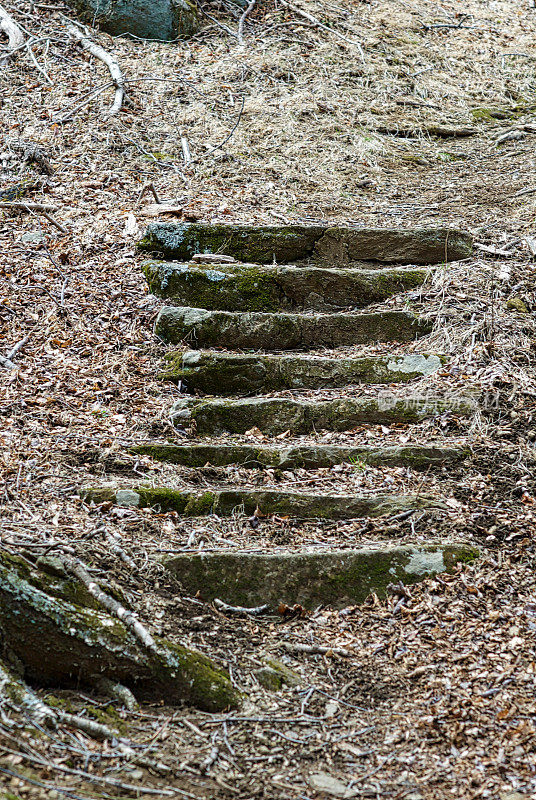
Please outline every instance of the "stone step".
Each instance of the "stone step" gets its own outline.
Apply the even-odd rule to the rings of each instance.
[[[308,310],[327,311],[365,306],[382,301],[395,294],[421,285],[428,274],[428,270],[399,267],[380,269],[329,269],[313,267],[220,264],[215,267],[175,262],[147,261],[142,267],[152,293],[171,300],[181,306],[198,306],[210,310],[278,312],[282,310]]]
[[[350,430],[361,424],[417,423],[428,417],[450,412],[460,415],[468,415],[475,410],[474,400],[467,397],[445,399],[438,397],[421,398],[417,397],[399,398],[387,393],[376,397],[342,398],[321,401],[284,398],[205,399],[181,398],[174,404],[171,415],[175,425],[184,427],[194,423],[197,433],[203,435],[222,433],[244,433],[256,426],[264,435],[276,435],[288,431],[295,435],[303,434],[321,430],[342,431]]]
[[[440,500],[420,495],[368,494],[313,494],[280,490],[260,489],[234,489],[219,488],[202,491],[145,486],[127,488],[118,488],[114,486],[88,487],[81,491],[82,496],[95,502],[112,502],[124,507],[141,508],[155,508],[163,512],[175,511],[180,514],[189,517],[210,515],[229,516],[241,509],[249,517],[258,512],[259,516],[281,515],[304,519],[322,519],[337,520],[396,515],[414,509],[434,509],[443,510],[447,508]]]
[[[411,545],[402,546],[384,545],[345,550],[260,553],[223,551],[200,554],[187,553],[163,559],[166,569],[179,580],[184,591],[191,596],[198,595],[206,602],[217,598],[231,604],[250,608],[268,603],[275,608],[280,602],[292,606],[297,603],[308,609],[321,605],[329,605],[338,608],[363,602],[372,591],[384,597],[389,584],[411,584],[440,573],[453,570],[458,562],[467,563],[478,557],[478,550],[464,543],[449,544]]]
[[[189,260],[196,254],[207,253],[231,256],[240,261],[269,264],[274,263],[287,263],[315,256],[328,263],[343,263],[351,261],[374,261],[404,264],[431,264],[470,257],[472,250],[472,239],[469,233],[454,229],[442,228],[424,228],[411,230],[364,228],[341,228],[325,225],[258,226],[194,223],[153,223],[148,226],[144,239],[138,243],[138,249],[160,255],[168,259]]]
[[[308,315],[275,313],[235,313],[224,311],[210,311],[198,308],[165,306],[158,315],[155,326],[155,334],[165,341],[176,344],[186,340],[197,347],[228,347],[268,351],[331,348],[389,341],[407,342],[430,333],[432,326],[409,313],[401,311],[387,311],[371,313],[344,313]]]
[[[417,354],[362,357],[353,358],[312,356],[298,354],[286,355],[275,355],[220,353],[212,351],[189,350],[166,355],[170,366],[158,376],[162,379],[180,382],[189,393],[198,392],[213,395],[245,395],[290,389],[310,389],[333,388],[362,383],[372,384],[401,383],[432,374],[442,366],[442,359],[436,355],[421,355]]]
[[[130,448],[132,454],[147,455],[156,460],[193,468],[202,467],[208,464],[218,467],[234,464],[253,469],[266,467],[284,469],[302,468],[311,469],[324,468],[344,463],[363,464],[377,466],[406,466],[416,469],[426,469],[458,461],[468,455],[468,449],[454,446],[445,446],[440,444],[375,446],[303,445],[280,447],[266,445],[216,444],[180,444],[151,442]]]

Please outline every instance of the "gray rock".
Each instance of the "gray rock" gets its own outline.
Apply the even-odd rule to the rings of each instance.
[[[39,244],[46,241],[46,236],[43,232],[39,231],[31,231],[23,234],[22,233],[21,240],[24,243],[30,243]]]
[[[257,678],[263,687],[270,691],[276,691],[285,686],[293,687],[301,685],[302,679],[298,673],[291,669],[282,662],[272,657],[266,657],[263,659],[265,666],[255,672]]]
[[[155,460],[178,464],[188,467],[202,467],[208,463],[217,467],[234,464],[247,468],[269,467],[284,469],[300,468],[313,469],[345,463],[391,466],[407,466],[417,469],[426,469],[459,460],[468,454],[463,448],[431,443],[424,445],[363,446],[311,445],[276,447],[267,445],[219,444],[177,444],[154,442],[129,448],[132,453],[151,456]]]
[[[71,6],[86,20],[92,24],[97,21],[102,29],[114,36],[128,34],[144,39],[171,41],[181,36],[190,36],[197,32],[200,26],[195,5],[187,0],[69,0]]]
[[[472,238],[468,233],[453,229],[439,228],[405,230],[395,229],[339,228],[327,226],[301,226],[297,225],[264,227],[237,225],[213,225],[201,223],[152,223],[148,227],[145,238],[138,244],[139,249],[173,259],[188,260],[196,253],[226,254],[242,261],[249,261],[261,264],[286,263],[312,257],[328,263],[345,263],[353,261],[374,261],[405,264],[430,264],[469,257],[472,251]]]
[[[188,392],[221,395],[245,395],[290,389],[315,389],[340,387],[361,383],[376,384],[405,382],[432,374],[442,366],[441,358],[436,355],[375,356],[350,358],[297,355],[273,355],[225,354],[208,351],[190,350],[165,356],[170,366],[158,377],[181,383]]]
[[[365,423],[389,424],[396,423],[415,423],[427,418],[447,412],[463,415],[471,414],[475,408],[474,402],[469,397],[450,398],[409,396],[402,399],[386,391],[383,395],[379,393],[375,397],[357,398],[341,398],[321,401],[280,398],[211,399],[197,400],[190,398],[182,398],[175,403],[172,410],[172,418],[183,424],[191,420],[195,421],[197,432],[202,435],[225,432],[244,433],[254,427],[258,428],[266,435],[276,435],[290,430],[292,434],[302,434],[317,430],[345,431]]]
[[[453,568],[458,561],[470,561],[478,555],[478,551],[462,543],[450,545],[431,544],[425,547],[409,546],[384,546],[325,552],[306,551],[265,554],[226,552],[172,556],[164,560],[165,567],[180,581],[185,591],[192,595],[199,591],[204,600],[209,600],[218,597],[229,603],[251,606],[267,603],[275,605],[281,602],[291,605],[298,603],[309,609],[323,603],[339,608],[363,601],[372,591],[384,596],[388,584],[400,582],[410,584]]]
[[[436,499],[425,496],[378,494],[310,494],[301,492],[275,491],[267,489],[252,490],[244,489],[210,489],[202,492],[164,487],[136,486],[135,491],[140,498],[139,507],[152,507],[164,512],[175,511],[184,516],[202,516],[212,514],[220,516],[231,516],[238,510],[251,517],[257,509],[264,515],[287,515],[299,518],[340,519],[351,519],[365,517],[378,517],[400,513],[412,509],[444,509],[445,505]],[[106,485],[99,487],[86,487],[80,492],[87,501],[102,502],[109,501],[117,503],[117,497],[126,490]]]
[[[344,313],[311,315],[275,313],[235,313],[224,311],[211,311],[197,308],[166,306],[159,313],[155,326],[155,334],[169,343],[188,342],[192,345],[200,347],[225,347],[237,349],[272,350],[311,349],[324,347],[331,348],[369,343],[393,341],[407,342],[430,332],[431,326],[407,312],[394,311],[348,314]]]
[[[375,302],[380,302],[395,294],[421,285],[429,272],[425,269],[394,267],[382,269],[329,269],[317,267],[273,266],[250,264],[237,265],[219,264],[214,269],[209,266],[175,262],[148,261],[143,266],[151,293],[168,299],[182,306],[196,306],[208,309],[232,311],[276,312],[295,309],[304,310],[330,311],[345,308],[360,308]]]

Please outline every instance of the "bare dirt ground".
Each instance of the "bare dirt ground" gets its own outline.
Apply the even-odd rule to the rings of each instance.
[[[119,61],[129,82],[127,105],[117,117],[106,119],[111,89],[87,96],[110,79],[104,66],[70,42],[54,5],[19,3],[9,9],[30,36],[39,71],[25,48],[0,67],[1,192],[25,185],[25,200],[55,204],[63,233],[39,214],[0,213],[2,354],[24,341],[13,358],[19,369],[1,374],[1,547],[34,554],[40,542],[67,544],[102,575],[119,583],[150,630],[194,646],[231,670],[233,682],[248,695],[241,711],[217,716],[150,705],[130,714],[98,695],[54,690],[55,701],[116,726],[154,765],[149,769],[120,754],[117,741],[102,744],[64,729],[53,736],[10,727],[0,719],[0,784],[8,797],[174,796],[192,798],[277,798],[364,797],[438,800],[453,797],[519,800],[536,794],[536,615],[534,527],[535,485],[534,286],[536,87],[534,82],[536,11],[523,2],[361,2],[316,0],[300,5],[332,30],[320,29],[282,4],[258,3],[247,20],[244,47],[213,22],[193,40],[169,45],[95,36]],[[151,333],[160,302],[148,294],[133,243],[150,218],[138,194],[145,181],[153,181],[160,197],[183,207],[183,219],[269,223],[324,220],[382,226],[452,225],[470,229],[477,243],[473,260],[443,267],[411,300],[411,308],[434,319],[434,333],[413,347],[450,356],[444,370],[429,381],[436,392],[472,389],[491,399],[473,419],[437,420],[418,429],[362,427],[344,441],[397,443],[440,438],[471,445],[474,456],[459,467],[424,475],[386,467],[274,474],[231,469],[198,471],[196,486],[226,482],[287,487],[312,479],[311,488],[421,490],[447,497],[451,510],[437,518],[403,521],[385,530],[381,522],[303,524],[279,519],[264,521],[257,534],[244,518],[183,520],[171,514],[87,507],[78,496],[80,486],[103,479],[160,480],[171,469],[127,454],[128,445],[174,434],[167,417],[178,389],[155,379],[166,349]],[[344,611],[321,609],[307,618],[234,619],[196,598],[185,598],[154,559],[165,549],[218,546],[222,540],[253,548],[451,536],[457,533],[483,547],[483,557],[474,565]],[[285,659],[301,676],[301,685],[270,694],[253,676],[266,654]],[[136,575],[116,560],[95,530],[102,517],[137,564]],[[21,159],[20,142],[40,145],[55,170],[49,177]],[[235,31],[238,16],[214,4],[205,8]],[[330,648],[326,654],[298,654],[287,649],[298,642]],[[180,135],[187,136],[194,164],[184,165]],[[192,476],[175,469],[174,479],[192,486]],[[385,307],[405,306],[406,298],[394,298]]]

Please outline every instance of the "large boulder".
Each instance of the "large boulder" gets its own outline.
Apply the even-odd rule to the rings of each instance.
[[[128,34],[138,38],[171,41],[183,36],[191,36],[199,30],[199,23],[195,5],[187,0],[70,0],[71,6],[85,19],[90,22],[98,22],[102,29],[114,36]]]

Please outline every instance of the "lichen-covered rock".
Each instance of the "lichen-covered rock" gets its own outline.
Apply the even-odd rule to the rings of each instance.
[[[298,603],[309,609],[324,603],[339,608],[364,601],[371,591],[384,596],[388,584],[400,582],[410,584],[453,568],[457,562],[468,562],[477,557],[478,551],[465,543],[447,545],[433,544],[422,547],[412,546],[385,546],[325,552],[308,551],[265,554],[226,552],[172,556],[164,560],[165,567],[178,579],[189,594],[199,593],[206,601],[217,597],[229,603],[251,606],[267,603],[275,605],[281,602],[291,605]]]
[[[427,270],[396,267],[381,269],[328,269],[316,267],[293,267],[246,264],[242,265],[219,264],[215,267],[174,262],[149,261],[142,266],[151,292],[183,306],[197,306],[207,309],[234,311],[275,312],[288,309],[305,309],[328,311],[343,308],[360,308],[375,302],[380,302],[395,294],[421,285],[428,274]]]
[[[100,27],[113,36],[128,34],[144,39],[154,39],[164,41],[172,41],[182,36],[189,37],[196,33],[200,26],[195,4],[185,0],[69,0],[70,5],[85,19],[91,23],[98,22]]]
[[[150,442],[130,448],[131,453],[149,456],[156,460],[191,467],[202,467],[208,463],[216,467],[237,464],[245,468],[258,468],[267,467],[285,469],[301,468],[314,469],[333,466],[341,463],[364,464],[379,466],[408,466],[414,469],[426,469],[462,459],[469,452],[461,447],[446,446],[442,444],[373,446],[304,445],[281,447],[262,445],[196,443],[192,444],[180,444],[161,442]]]
[[[196,431],[202,435],[226,432],[233,433],[244,433],[255,426],[267,435],[276,435],[290,430],[292,434],[302,434],[317,430],[345,431],[366,423],[378,424],[413,423],[447,412],[463,415],[472,413],[475,407],[474,402],[467,397],[445,399],[438,397],[396,397],[385,390],[385,395],[379,394],[373,397],[353,398],[340,398],[320,401],[285,398],[204,399],[182,398],[175,403],[172,410],[172,418],[175,424],[183,427],[195,421]]]
[[[361,383],[378,384],[404,382],[431,374],[441,368],[442,360],[438,355],[422,355],[416,354],[344,358],[298,355],[225,354],[203,350],[190,350],[166,355],[169,367],[158,376],[163,379],[179,382],[189,392],[219,395],[244,395],[289,389],[309,389],[332,388]]]
[[[0,628],[2,636],[0,655],[14,655],[23,666],[26,680],[45,686],[76,686],[80,684],[91,684],[96,676],[102,676],[129,686],[139,698],[171,704],[187,703],[209,711],[217,711],[237,705],[239,699],[227,676],[201,654],[161,639],[156,639],[158,654],[146,650],[123,623],[106,612],[87,604],[87,590],[75,581],[34,569],[20,559],[0,552]]]
[[[373,261],[404,264],[430,264],[469,257],[472,250],[472,238],[468,233],[453,229],[439,228],[405,230],[395,229],[339,228],[327,226],[276,226],[266,227],[235,225],[213,225],[201,223],[154,223],[149,225],[145,237],[138,245],[140,249],[171,259],[188,260],[197,253],[225,254],[242,261],[249,261],[261,264],[286,263],[312,257],[334,264],[356,261]]]
[[[444,504],[437,499],[421,495],[359,494],[315,494],[264,489],[255,490],[241,489],[214,489],[201,492],[139,485],[129,490],[129,494],[137,499],[136,507],[152,507],[164,512],[174,511],[185,516],[201,516],[211,514],[227,517],[240,510],[251,517],[258,509],[262,515],[287,515],[299,518],[338,519],[351,519],[365,517],[381,517],[419,508],[444,509]],[[99,502],[110,501],[122,505],[121,497],[124,490],[107,485],[100,487],[88,487],[80,491],[85,500]]]
[[[255,672],[255,675],[260,684],[269,691],[275,691],[280,690],[284,686],[295,687],[301,685],[303,681],[299,674],[278,659],[271,657],[266,657],[262,659],[264,666]]]
[[[432,325],[418,319],[415,315],[401,311],[388,311],[371,313],[297,314],[251,312],[247,313],[235,313],[224,311],[212,311],[199,308],[164,306],[159,313],[155,325],[155,334],[165,341],[172,343],[188,342],[199,347],[221,347],[270,351],[328,348],[389,341],[407,342],[429,333]]]

